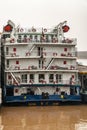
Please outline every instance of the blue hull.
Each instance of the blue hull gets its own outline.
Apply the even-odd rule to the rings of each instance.
[[[11,89],[12,89],[13,92],[14,87],[17,87],[15,86],[5,86],[4,89],[4,95],[2,96],[4,96],[3,100],[4,98],[3,102],[6,103],[14,103],[12,104],[16,103],[20,103],[18,104],[25,103],[29,103],[27,104],[33,103],[38,105],[39,103],[39,105],[46,104],[50,105],[52,103],[54,104],[60,102],[81,102],[81,97],[80,93],[79,95],[72,95],[74,94],[69,95],[63,94],[65,95],[61,94],[59,95],[55,94],[51,95],[49,93],[46,97],[42,95],[37,95],[31,94],[33,95],[28,94],[28,93],[20,95],[21,96],[14,96],[14,93],[13,95],[11,91],[11,95],[6,95],[6,88]],[[50,86],[54,87],[55,86],[62,86],[60,87],[66,86],[62,84],[63,85],[58,84],[54,85],[56,84],[49,85],[51,84],[45,84],[47,85],[42,84],[42,85],[37,84],[37,86],[35,83],[34,85],[30,85],[30,87],[35,87],[39,86],[40,87],[45,86],[43,87],[48,86],[48,87]],[[81,86],[77,85],[72,86],[74,87],[81,88],[79,87]],[[20,87],[24,86],[28,87],[25,85],[21,85],[23,86],[18,86]],[[67,86],[65,87],[69,87],[69,85],[65,85]]]
[[[74,101],[81,101],[81,96],[79,95],[65,95],[67,96],[59,95],[50,95],[49,98],[45,99],[44,98],[43,100],[41,95],[23,95],[25,96],[21,95],[23,96],[9,96],[5,97],[5,98],[4,102],[8,103],[15,102],[20,102],[18,103],[23,102],[45,102],[49,101],[50,102],[56,101],[59,102],[57,101],[61,102]]]

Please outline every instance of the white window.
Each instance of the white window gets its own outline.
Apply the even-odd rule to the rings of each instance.
[[[34,82],[34,74],[30,74],[30,81]]]
[[[49,83],[53,83],[54,79],[54,74],[49,74]]]
[[[37,43],[38,39],[37,35],[34,36],[34,37],[34,38]]]
[[[43,82],[41,81],[45,80],[45,75],[43,74],[39,74],[39,82]]]
[[[6,47],[6,55],[9,55],[9,47]]]
[[[22,42],[22,36],[20,35],[18,35],[18,41],[17,39],[18,43],[20,43]]]
[[[42,47],[38,47],[38,56],[41,56],[43,53],[43,48]]]
[[[27,74],[22,74],[21,77],[22,83],[27,83]]]
[[[9,60],[7,58],[7,68],[9,68]]]
[[[39,69],[42,69],[44,65],[44,61],[43,60],[39,60]]]
[[[63,75],[59,74],[54,75],[56,76],[56,82],[59,82],[57,83],[62,82],[62,76]]]

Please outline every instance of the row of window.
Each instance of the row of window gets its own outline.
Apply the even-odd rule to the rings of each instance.
[[[26,43],[30,41],[31,42],[44,42],[42,41],[47,42],[51,42],[55,43],[58,42],[58,38],[57,35],[53,34],[48,34],[50,35],[42,33],[41,34],[37,34],[33,35],[34,34],[26,35],[27,34],[23,35],[18,35],[17,43],[18,41],[18,43],[25,42],[26,42]],[[72,40],[67,38],[61,41],[63,43],[71,43],[74,41]],[[2,38],[2,39],[9,38],[10,38],[10,34],[4,34]],[[12,42],[11,40],[10,42]],[[14,41],[13,40],[13,42],[14,42]]]
[[[52,40],[55,36],[56,37],[58,36],[54,34],[48,35],[47,33],[47,35],[43,33],[40,34],[36,35],[37,34],[33,35],[32,34],[28,35],[24,34],[26,35],[18,35],[18,39],[28,38],[33,39],[38,39],[38,37],[42,37],[42,36],[46,38],[47,40],[49,36]],[[10,34],[4,34],[2,38],[5,39],[6,38],[10,38]]]
[[[60,74],[49,74],[49,82],[52,83],[54,82],[54,77],[56,82],[57,83],[62,81],[62,75]],[[39,83],[46,81],[45,74],[38,74],[38,79]],[[27,83],[28,81],[28,75],[26,74],[22,74],[21,77],[21,82],[23,83]],[[35,74],[30,74],[29,77],[29,82],[34,83],[35,81]]]
[[[47,35],[43,33],[44,34],[32,35],[18,35],[18,39],[26,38],[35,39],[36,39],[37,41],[38,37],[42,37],[42,36],[46,38],[47,40],[49,36],[52,40],[55,36],[56,37],[58,36],[53,34],[54,35]]]

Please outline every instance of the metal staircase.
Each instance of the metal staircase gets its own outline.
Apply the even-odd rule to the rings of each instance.
[[[50,62],[48,64],[46,69],[48,69],[54,60],[54,58],[51,58]]]
[[[35,47],[35,45],[33,45],[29,51],[29,53],[31,53]]]
[[[12,77],[18,86],[20,84],[18,80],[17,80],[15,76],[11,71],[10,73]]]
[[[29,56],[35,47],[35,45],[32,45],[32,46],[28,52],[26,52],[26,56]]]

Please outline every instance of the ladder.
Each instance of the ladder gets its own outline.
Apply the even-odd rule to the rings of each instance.
[[[18,86],[19,84],[19,83],[15,76],[11,71],[10,73],[12,77],[15,81],[17,84]]]
[[[52,58],[47,66],[46,70],[47,69],[48,69],[50,65],[51,65],[54,60],[54,58]]]
[[[31,53],[35,47],[35,45],[33,45],[30,50],[29,53]]]

